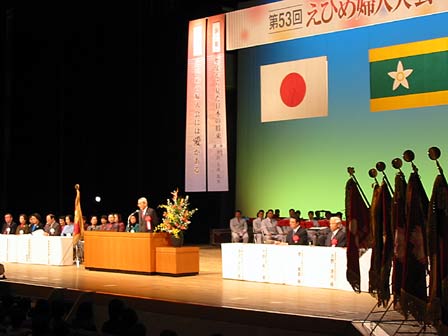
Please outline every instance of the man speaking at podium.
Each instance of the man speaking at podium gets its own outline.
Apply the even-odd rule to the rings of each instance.
[[[139,210],[137,210],[139,214],[139,222],[140,232],[153,232],[155,228],[159,223],[158,217],[156,211],[152,208],[148,207],[148,202],[146,198],[142,197],[138,199],[138,206]]]

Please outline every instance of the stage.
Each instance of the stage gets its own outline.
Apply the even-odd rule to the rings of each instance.
[[[128,305],[136,308],[142,321],[148,322],[148,335],[158,335],[159,331],[165,328],[171,328],[177,331],[179,335],[202,335],[207,336],[218,332],[224,335],[250,334],[257,335],[358,335],[363,334],[353,321],[363,321],[370,312],[376,301],[370,294],[331,289],[324,289],[223,279],[221,265],[221,248],[207,245],[200,247],[200,275],[176,277],[170,276],[133,274],[86,270],[83,266],[57,266],[5,263],[7,279],[0,282],[1,289],[11,291],[15,294],[36,297],[49,297],[55,288],[60,293],[75,300],[81,294],[92,297],[97,305],[97,313],[99,324],[105,319],[107,302],[114,296],[119,296],[125,300]]]

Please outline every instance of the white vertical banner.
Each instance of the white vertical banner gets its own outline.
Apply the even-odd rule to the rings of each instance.
[[[186,113],[186,131],[185,154],[185,192],[206,191],[206,97],[205,64],[206,18],[190,21],[189,26],[188,49],[187,82]]]
[[[226,98],[225,75],[225,14],[208,17],[207,28],[207,128],[207,171],[208,191],[228,191],[228,161],[226,119]]]

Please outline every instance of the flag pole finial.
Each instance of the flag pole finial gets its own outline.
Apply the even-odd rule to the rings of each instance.
[[[369,207],[370,207],[370,205],[367,198],[364,193],[356,178],[355,173],[355,168],[353,167],[347,167],[347,170],[350,176],[350,177],[355,183],[359,191],[364,199],[364,200]]]
[[[441,175],[443,175],[443,170],[438,160],[440,158],[441,154],[441,152],[439,148],[437,147],[432,147],[428,149],[428,155],[431,160],[435,161],[440,174]]]
[[[406,162],[410,162],[413,170],[416,173],[418,173],[418,169],[413,162],[414,158],[415,160],[415,155],[413,151],[411,150],[407,150],[403,153],[403,157]]]
[[[377,162],[376,167],[377,170],[383,174],[383,178],[389,188],[390,191],[393,195],[394,191],[388,179],[386,174],[385,173],[386,165],[384,162],[380,161],[381,162]]]

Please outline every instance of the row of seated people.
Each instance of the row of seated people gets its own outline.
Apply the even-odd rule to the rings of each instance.
[[[279,220],[275,219],[273,211],[271,209],[266,212],[266,217],[264,217],[264,212],[260,210],[256,218],[251,221],[253,233],[253,237],[255,243],[270,243],[296,245],[306,245],[329,246],[345,247],[346,243],[345,222],[338,216],[329,216],[329,219],[319,220],[312,218],[306,221],[298,219],[295,215]],[[246,219],[242,217],[240,209],[235,212],[235,217],[230,220],[230,227],[232,238],[232,242],[241,242],[245,243],[249,242],[249,227]]]
[[[0,296],[0,335],[17,336],[48,335],[89,336],[136,335],[140,336],[151,335],[156,335],[155,330],[161,329],[157,322],[142,319],[139,311],[120,298],[111,298],[107,304],[107,312],[106,319],[102,321],[100,312],[101,306],[96,303],[89,297],[82,298],[74,301],[55,290],[48,299],[44,298],[20,296],[4,293]],[[157,334],[161,336],[178,336],[173,329],[163,329]]]
[[[5,220],[0,234],[36,234],[41,233],[50,236],[72,236],[74,231],[74,218],[71,214],[59,217],[57,222],[55,214],[46,214],[46,224],[42,223],[41,215],[38,213],[32,213],[29,217],[25,214],[20,214],[18,224],[15,223],[12,214],[8,213],[3,216]],[[110,213],[112,214],[100,216],[100,224],[97,216],[91,216],[89,224],[84,216],[83,221],[84,229],[90,231],[96,231],[139,232],[138,214],[133,213],[129,217],[127,226],[124,224],[119,214],[115,213]]]

